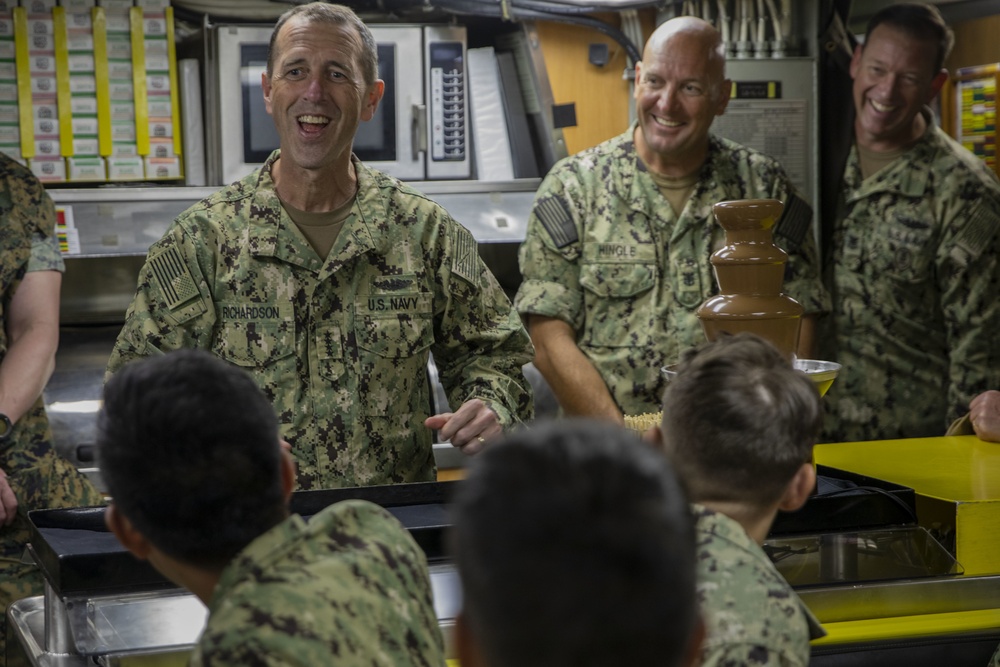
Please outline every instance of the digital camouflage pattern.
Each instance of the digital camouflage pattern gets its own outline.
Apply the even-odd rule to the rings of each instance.
[[[262,169],[183,212],[151,250],[139,277],[138,290],[109,362],[110,374],[132,359],[184,347],[205,349],[250,372],[273,403],[281,425],[281,436],[292,444],[301,489],[428,481],[435,478],[431,431],[422,424],[432,408],[426,365],[431,351],[452,407],[479,397],[496,412],[503,427],[532,418],[532,394],[521,368],[534,356],[530,340],[498,283],[479,257],[473,236],[434,202],[400,182],[354,161],[359,186],[356,204],[325,262],[317,255],[282,208],[269,175],[276,151]]]
[[[55,452],[41,395],[33,405],[16,423],[10,439],[0,446],[0,468],[6,475],[19,504],[16,518],[10,526],[0,528],[0,604],[3,610],[17,599],[43,594],[43,578],[37,566],[20,562],[31,532],[26,512],[36,509],[97,505],[103,503],[103,498],[85,477],[71,464]],[[0,323],[5,321],[10,300],[28,270],[63,270],[64,265],[55,236],[55,207],[35,176],[29,170],[0,153],[0,250],[3,254],[0,273]],[[0,326],[0,360],[7,355],[8,345],[6,326]],[[0,657],[5,650],[5,613],[0,621]]]
[[[734,519],[694,503],[692,509],[696,524],[697,592],[706,628],[706,637],[702,649],[701,667],[735,667],[760,666],[803,667],[809,664],[811,639],[825,636],[826,632],[775,567],[761,548]]]
[[[346,667],[444,666],[444,647],[435,612],[425,555],[403,526],[385,510],[367,501],[351,500],[329,506],[306,523],[295,515],[252,542],[224,570],[210,602],[208,622],[190,661],[192,667],[215,667],[257,665],[341,666]]]
[[[823,440],[831,442],[941,436],[953,420],[968,411],[971,399],[981,391],[1000,388],[1000,218],[1000,182],[982,162],[935,127],[929,110],[925,110],[929,127],[922,139],[894,162],[863,182],[856,148],[852,150],[845,170],[843,212],[833,231],[831,247],[824,266],[834,305],[831,321],[823,326],[822,356],[843,366],[824,402],[827,413]]]
[[[711,207],[719,201],[753,198],[776,198],[787,204],[776,230],[775,242],[789,253],[783,291],[800,302],[808,314],[828,310],[828,298],[820,282],[818,255],[811,227],[811,209],[795,192],[782,168],[772,159],[727,140],[710,135],[709,154],[692,197],[678,218],[658,189],[635,150],[632,127],[627,133],[558,162],[545,178],[537,194],[519,259],[524,280],[514,302],[519,312],[564,319],[576,332],[576,343],[600,373],[619,407],[626,414],[658,412],[664,384],[660,368],[676,361],[682,351],[706,339],[696,311],[707,298],[719,292],[709,258],[725,239],[724,231],[715,221]]]

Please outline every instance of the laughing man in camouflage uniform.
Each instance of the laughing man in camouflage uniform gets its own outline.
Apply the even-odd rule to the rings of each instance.
[[[439,206],[398,181],[366,167],[350,153],[359,120],[371,120],[384,89],[376,78],[377,58],[371,33],[349,9],[315,2],[286,12],[275,28],[263,87],[266,105],[278,128],[281,146],[258,171],[184,212],[151,250],[108,368],[112,373],[128,360],[182,347],[200,347],[250,371],[273,402],[286,440],[292,444],[302,489],[433,480],[432,429],[471,454],[507,426],[532,417],[531,392],[520,368],[532,358],[531,342],[493,275],[479,258],[473,237]],[[454,413],[431,416],[427,363],[432,351]]]
[[[104,408],[98,419],[98,460],[113,500],[105,516],[109,528],[130,551],[154,565],[167,577],[194,593],[208,606],[209,617],[190,664],[198,666],[277,665],[427,666],[444,667],[443,644],[434,609],[425,555],[406,530],[386,509],[355,499],[329,506],[307,521],[288,513],[288,501],[295,481],[294,462],[279,441],[278,424],[268,399],[245,372],[200,350],[183,350],[130,364],[106,383]]]
[[[1000,182],[986,166],[937,127],[927,103],[935,97],[948,76],[942,64],[951,46],[951,34],[935,7],[897,3],[872,17],[864,47],[856,47],[850,69],[854,79],[855,141],[844,173],[842,199],[825,264],[834,304],[833,317],[822,338],[823,357],[841,362],[843,369],[825,401],[828,411],[825,440],[845,441],[942,435],[951,421],[968,410],[970,401],[980,392],[1000,386],[1000,248]]]
[[[723,337],[686,356],[664,394],[662,427],[658,436],[688,492],[695,517],[699,597],[707,632],[700,665],[718,667],[739,665],[803,667],[810,662],[809,640],[826,634],[761,548],[778,510],[793,511],[804,504],[817,481],[811,455],[821,426],[822,410],[816,387],[767,341],[747,333]]]
[[[52,202],[33,173],[0,153],[0,251],[4,256],[0,268],[0,390],[0,435],[0,499],[0,606],[3,612],[12,601],[43,592],[43,577],[36,566],[20,562],[29,535],[28,510],[101,504],[103,498],[72,464],[59,456],[51,446],[52,438],[41,393],[51,374],[58,341],[59,293],[63,263],[55,233],[55,210]],[[6,614],[0,621],[0,659],[3,655]]]
[[[526,316],[537,353],[535,363],[553,389],[565,413],[598,416],[621,421],[623,415],[657,411],[663,387],[660,368],[675,361],[682,350],[706,339],[695,310],[718,290],[709,259],[725,237],[712,215],[712,206],[722,200],[775,197],[786,204],[776,231],[776,241],[789,253],[784,288],[810,315],[827,309],[826,295],[819,281],[818,256],[810,228],[811,212],[776,161],[732,142],[709,135],[710,124],[728,105],[730,82],[724,79],[724,49],[717,31],[701,20],[684,17],[665,22],[651,37],[636,68],[636,104],[639,122],[623,134],[557,164],[547,175],[537,195],[519,260],[524,279],[514,304]],[[812,342],[812,317],[805,318],[799,349],[807,354]]]

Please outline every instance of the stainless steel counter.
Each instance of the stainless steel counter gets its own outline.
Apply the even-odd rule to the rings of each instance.
[[[90,597],[61,601],[52,599],[52,595],[27,598],[13,603],[8,610],[8,650],[16,653],[8,663],[36,667],[86,667],[98,664],[108,667],[183,667],[207,620],[207,610],[195,596],[179,590]],[[446,656],[455,656],[452,648],[454,620],[461,606],[461,591],[457,573],[451,564],[436,564],[429,568],[435,611],[445,640]],[[64,619],[55,622],[46,606],[53,603],[67,607]],[[61,627],[63,633],[60,637],[53,626]]]

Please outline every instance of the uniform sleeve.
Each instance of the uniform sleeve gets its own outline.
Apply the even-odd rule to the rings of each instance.
[[[54,235],[47,236],[37,233],[32,237],[30,257],[25,272],[42,271],[49,270],[63,272],[65,267],[58,240]]]
[[[491,406],[503,427],[532,419],[533,401],[531,388],[524,376],[522,367],[534,358],[534,350],[524,326],[496,279],[479,256],[476,243],[471,233],[452,219],[441,209],[432,214],[441,216],[444,231],[439,245],[437,285],[439,296],[434,314],[435,340],[432,350],[441,380],[453,410],[470,398],[480,398]]]
[[[814,229],[814,213],[812,207],[796,190],[779,166],[776,171],[772,197],[783,202],[784,208],[774,234],[775,243],[788,253],[783,286],[783,291],[802,305],[806,314],[819,314],[831,311],[830,296],[822,282],[820,260]]]
[[[584,297],[580,287],[579,249],[580,211],[584,204],[583,194],[567,183],[571,170],[565,162],[550,170],[537,193],[528,222],[525,239],[519,251],[519,263],[523,280],[515,299],[515,307],[521,314],[535,314],[564,320],[577,332],[584,326]]]
[[[204,250],[196,246],[192,236],[175,223],[163,238],[151,247],[145,263],[140,271],[136,294],[126,313],[126,321],[118,337],[107,368],[108,377],[131,360],[186,347],[207,349],[211,344],[215,313],[205,274],[211,270],[211,262],[206,259]]]
[[[748,643],[731,643],[723,645],[707,647],[702,653],[701,667],[743,667],[749,665],[756,667],[805,667],[809,662],[804,662],[788,651],[778,651],[763,645]]]
[[[936,259],[936,271],[949,354],[948,423],[967,412],[970,400],[983,391],[1000,388],[1000,303],[997,297],[1000,292],[1000,186],[994,183],[990,192],[971,191],[944,198],[950,208],[945,214],[945,236]]]

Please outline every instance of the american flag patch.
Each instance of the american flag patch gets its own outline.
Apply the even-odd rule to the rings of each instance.
[[[164,251],[150,259],[150,267],[169,309],[173,310],[200,294],[188,269],[177,247],[169,247]]]
[[[535,214],[552,239],[557,248],[562,248],[578,240],[578,235],[576,227],[565,202],[557,197],[549,197],[536,202],[534,209]]]
[[[990,199],[980,199],[973,212],[969,214],[968,219],[962,230],[956,238],[956,244],[968,253],[971,258],[978,258],[988,247],[1000,227],[1000,218],[997,214],[994,201]]]
[[[811,229],[811,224],[813,212],[811,207],[807,202],[793,192],[784,204],[783,214],[775,230],[775,234],[781,236],[789,242],[786,250],[797,250]]]
[[[452,272],[474,285],[479,284],[478,255],[477,244],[470,232],[463,228],[457,227],[455,233]]]

